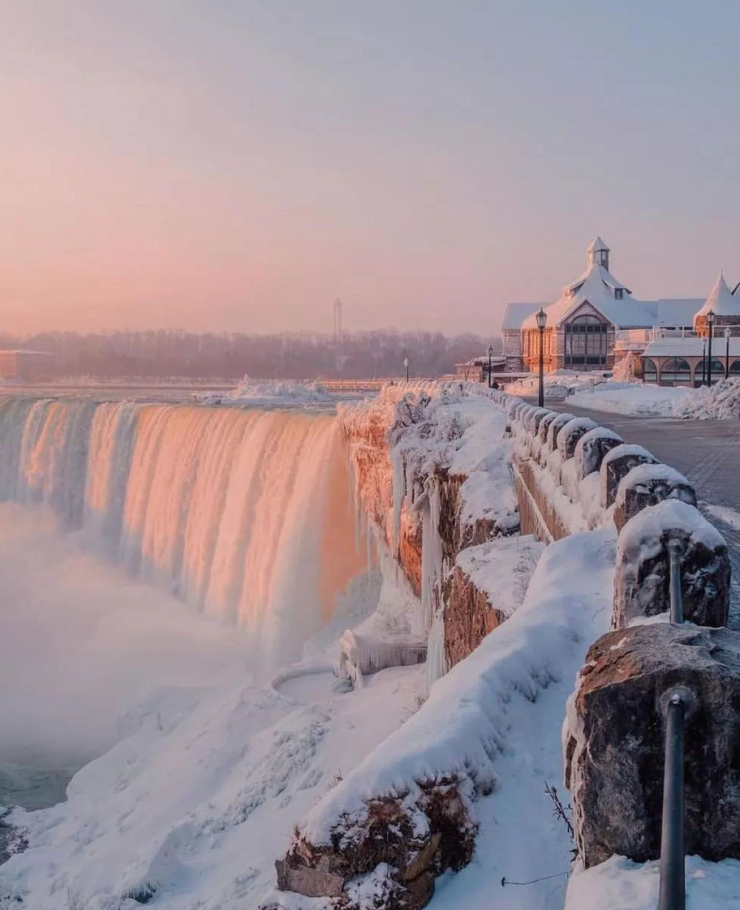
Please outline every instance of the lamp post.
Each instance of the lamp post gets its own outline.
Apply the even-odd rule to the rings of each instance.
[[[491,345],[489,345],[487,350],[488,356],[488,387],[491,388],[492,386],[492,357],[493,349]]]
[[[547,320],[547,315],[542,307],[536,315],[536,322],[539,332],[539,388],[538,401],[539,407],[544,408],[544,332]]]
[[[716,318],[714,311],[710,310],[707,315],[708,335],[708,352],[707,385],[711,388],[712,380],[712,345],[714,326]]]
[[[725,374],[725,378],[728,379],[729,377],[730,363],[730,345],[731,329],[728,325],[724,330],[724,334],[726,342],[726,353]]]
[[[405,368],[405,377],[407,383],[409,380],[409,361],[408,357],[404,357],[403,363]]]
[[[702,365],[701,384],[703,387],[706,383],[706,345],[707,341],[706,337],[702,337]]]

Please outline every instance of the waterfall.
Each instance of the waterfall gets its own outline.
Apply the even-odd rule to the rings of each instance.
[[[246,628],[268,662],[296,657],[303,642],[318,630],[331,613],[336,595],[364,568],[364,550],[355,540],[353,511],[348,496],[347,458],[335,418],[325,414],[176,405],[9,398],[0,400],[0,500],[49,506],[66,530],[78,531],[83,541],[143,580],[164,587],[195,609]]]

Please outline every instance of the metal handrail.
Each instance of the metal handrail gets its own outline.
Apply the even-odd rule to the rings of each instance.
[[[684,728],[687,704],[685,692],[677,690],[670,694],[666,707],[666,732],[660,866],[659,910],[685,910],[685,803],[684,784],[685,768],[684,745]],[[684,623],[681,582],[681,566],[682,544],[675,539],[668,542],[670,565],[670,618],[672,623]]]

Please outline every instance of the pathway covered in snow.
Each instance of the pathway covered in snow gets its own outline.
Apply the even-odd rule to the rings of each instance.
[[[701,509],[723,534],[729,546],[733,574],[732,589],[731,626],[740,631],[740,463],[737,456],[740,451],[740,420],[679,420],[628,416],[577,407],[568,401],[547,406],[560,411],[567,411],[579,416],[588,416],[601,425],[614,429],[626,442],[642,445],[662,461],[683,473],[695,488]]]

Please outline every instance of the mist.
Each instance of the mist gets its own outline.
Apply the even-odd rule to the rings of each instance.
[[[83,550],[78,534],[61,534],[51,513],[0,503],[0,577],[2,581],[2,634],[0,638],[0,760],[46,767],[77,767],[108,749],[117,740],[117,718],[161,686],[211,686],[246,678],[249,668],[247,640],[235,628],[223,626],[197,614],[166,593],[131,580],[120,571]]]

